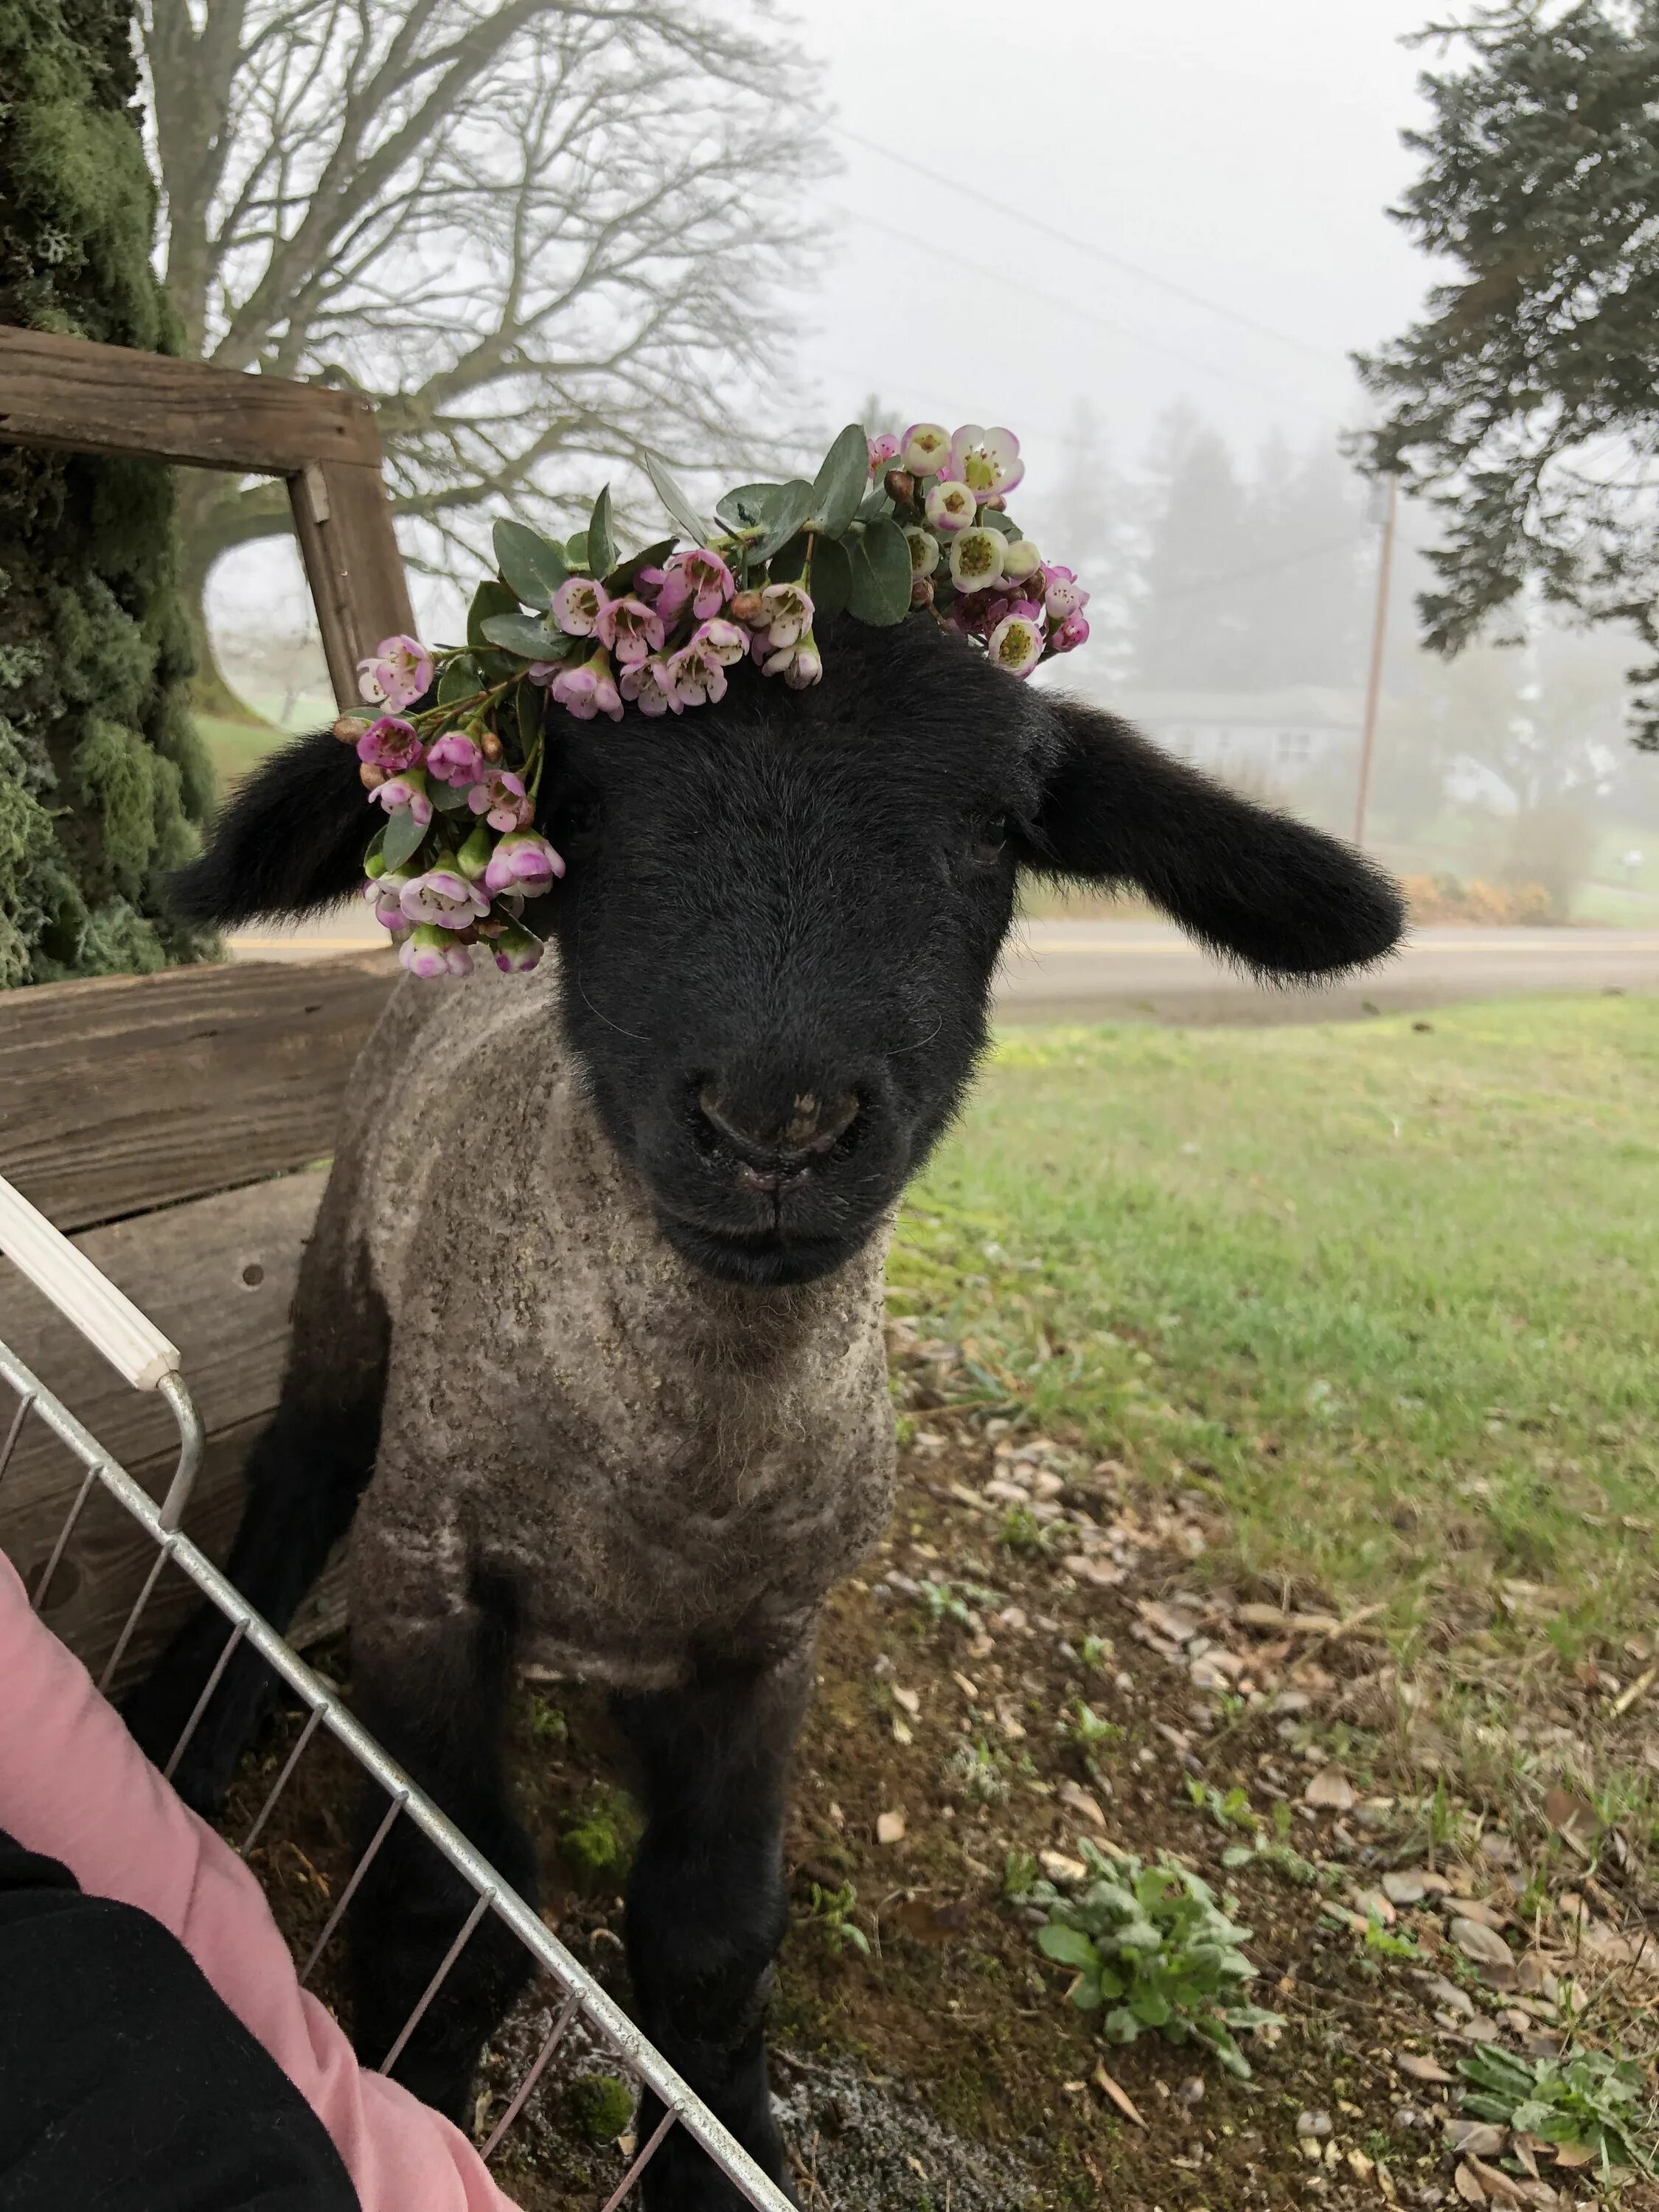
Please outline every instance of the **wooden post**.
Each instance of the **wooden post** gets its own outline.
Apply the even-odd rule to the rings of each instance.
[[[359,394],[37,331],[0,326],[0,438],[19,444],[285,477],[336,698],[343,708],[360,704],[356,665],[384,636],[412,629],[413,619],[381,469],[381,452],[373,406]]]
[[[1355,846],[1364,846],[1383,662],[1398,497],[1398,477],[1392,473],[1388,477],[1385,515],[1380,550],[1371,652],[1364,714],[1353,836]]]

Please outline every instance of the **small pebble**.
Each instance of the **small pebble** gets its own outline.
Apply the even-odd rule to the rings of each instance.
[[[1321,2139],[1328,2138],[1333,2131],[1333,2124],[1329,2114],[1322,2111],[1304,2110],[1297,2120],[1296,2131],[1298,2137]]]
[[[1183,2081],[1177,2088],[1176,2094],[1179,2100],[1189,2106],[1195,2106],[1204,2100],[1206,2084],[1200,2076],[1192,2076]]]

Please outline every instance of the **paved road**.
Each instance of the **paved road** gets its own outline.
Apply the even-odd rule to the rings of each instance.
[[[1137,1018],[1177,1024],[1263,1024],[1346,1018],[1525,993],[1659,992],[1659,931],[1425,927],[1385,966],[1356,981],[1318,989],[1272,990],[1238,977],[1165,925],[1149,921],[1035,921],[1026,924],[1008,951],[998,990],[998,1011],[1004,1020],[1023,1022]],[[363,909],[293,930],[241,932],[231,942],[236,957],[294,959],[385,944],[385,938]]]

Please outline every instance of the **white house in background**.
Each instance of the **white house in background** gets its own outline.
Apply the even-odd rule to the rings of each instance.
[[[1276,692],[1240,693],[1115,690],[1102,700],[1170,751],[1222,776],[1239,776],[1289,786],[1333,756],[1349,761],[1357,757],[1363,708],[1358,694],[1303,685]]]

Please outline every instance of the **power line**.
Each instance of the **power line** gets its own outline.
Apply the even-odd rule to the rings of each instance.
[[[1271,562],[1218,575],[1206,577],[1173,591],[1160,591],[1156,596],[1164,602],[1184,599],[1234,583],[1246,581],[1342,550],[1362,543],[1365,533],[1353,533],[1316,547],[1307,548]]]
[[[1166,343],[1118,324],[1084,305],[1008,275],[1006,271],[930,240],[928,256],[949,260],[972,271],[982,282],[988,277],[994,283],[1091,323],[1121,338],[1146,347],[1200,373],[1277,398],[1283,396],[1273,387],[1257,380],[1213,366]],[[858,210],[839,207],[830,210],[907,244],[913,242],[913,234]]]
[[[1250,316],[1144,268],[979,190],[931,168],[904,154],[837,124],[830,127],[842,138],[908,169],[958,196],[969,198],[1079,252],[1201,308],[1320,361],[1327,368],[1336,367],[1335,358],[1328,349],[1265,324]],[[930,244],[929,252],[939,252],[937,246]]]

